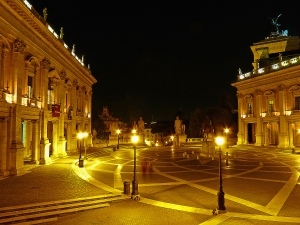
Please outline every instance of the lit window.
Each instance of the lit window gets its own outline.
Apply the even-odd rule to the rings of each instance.
[[[300,110],[300,97],[295,97],[295,110]]]
[[[252,104],[250,103],[248,103],[248,114],[252,114]]]
[[[32,76],[28,76],[28,85],[27,83],[28,89],[28,97],[30,100],[33,96],[33,77]]]
[[[272,100],[268,100],[268,108],[270,113],[274,111],[274,101]]]

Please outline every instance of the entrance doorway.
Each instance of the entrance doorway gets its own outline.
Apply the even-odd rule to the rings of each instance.
[[[253,144],[256,143],[256,137],[255,135],[256,131],[256,127],[254,123],[248,123],[248,135],[247,139],[248,137],[248,142],[249,144]]]

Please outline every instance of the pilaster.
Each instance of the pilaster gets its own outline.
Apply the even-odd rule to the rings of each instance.
[[[0,118],[0,131],[1,129],[0,136],[0,176],[4,176],[9,175],[8,164],[7,165],[8,159],[7,155],[8,157],[7,150],[8,152],[7,141],[7,124],[8,118],[6,117],[7,118],[3,117],[5,118]]]

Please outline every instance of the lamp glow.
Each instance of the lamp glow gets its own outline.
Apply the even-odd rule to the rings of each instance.
[[[224,143],[224,138],[222,137],[216,137],[216,142],[218,146],[222,146]]]

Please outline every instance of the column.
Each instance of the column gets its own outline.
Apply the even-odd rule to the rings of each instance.
[[[256,131],[256,139],[255,146],[263,146],[262,122],[261,118],[262,104],[262,94],[261,90],[258,89],[255,91],[256,97],[255,112],[257,120],[256,119],[257,124]]]
[[[24,69],[24,56],[23,54],[27,47],[27,46],[24,42],[19,39],[16,39],[14,45],[15,49],[14,60],[13,76],[11,77],[13,78],[12,83],[12,91],[11,91],[13,94],[13,102],[19,105],[23,104],[22,103],[22,81]]]
[[[58,143],[58,155],[59,157],[63,157],[67,155],[66,150],[66,139],[64,135],[64,128],[65,124],[64,121],[65,115],[64,111],[65,103],[65,91],[66,93],[65,86],[65,82],[66,74],[63,70],[59,75],[60,75],[60,79],[58,89],[58,96],[61,108],[60,109],[60,113],[58,131],[59,138]]]
[[[244,129],[242,116],[243,102],[243,95],[239,93],[238,95],[237,93],[238,101],[238,135],[237,133],[238,137],[237,145],[241,145],[244,144],[245,137],[244,134]]]
[[[50,164],[52,161],[50,157],[49,156],[49,147],[51,143],[50,143],[48,138],[47,136],[47,132],[48,120],[46,112],[45,110],[41,112],[40,123],[41,134],[40,147],[40,164]]]
[[[53,126],[52,143],[52,153],[51,158],[57,158],[59,154],[58,146],[59,134],[58,132],[59,122],[58,120],[53,120],[55,121],[52,121]]]
[[[7,79],[6,81],[8,80],[8,76],[6,76],[5,69],[5,63],[7,54],[6,53],[11,50],[10,46],[5,37],[3,37],[0,33],[0,51],[1,55],[0,60],[0,101],[4,101],[4,97],[2,93],[4,90],[5,92],[5,79]]]
[[[294,123],[290,123],[290,122],[288,123],[289,135],[288,133],[289,137],[289,148],[295,148],[294,143],[294,128],[293,130]]]
[[[32,120],[32,150],[31,163],[34,164],[39,164],[39,158],[40,160],[39,151],[39,139],[38,124],[38,120]]]
[[[9,160],[7,152],[8,151],[7,140],[7,134],[8,136],[7,127],[7,122],[8,118],[3,117],[5,118],[0,118],[0,131],[1,129],[0,136],[0,174],[1,176],[5,176],[9,174],[8,167],[8,160]]]
[[[21,171],[24,166],[24,147],[22,141],[21,134],[22,136],[22,132],[21,125],[22,127],[21,114],[21,110],[19,105],[18,104],[11,108],[10,119],[11,148],[10,149],[11,154],[10,163],[10,174],[12,175],[16,175]]]
[[[40,164],[48,164],[52,161],[50,157],[49,156],[49,148],[50,144],[49,140],[47,136],[47,128],[48,118],[47,114],[48,106],[47,98],[48,94],[48,73],[49,67],[51,63],[48,59],[43,59],[41,63],[41,100],[42,102],[41,106],[43,110],[41,114],[40,121],[41,132],[40,149]]]
[[[284,85],[280,85],[278,86],[279,94],[279,110],[280,114],[279,131],[279,136],[278,134],[279,142],[278,147],[281,148],[286,148],[289,146],[288,127],[286,120],[286,114],[285,116],[286,110],[286,89]]]
[[[244,123],[244,135],[245,133],[244,138],[244,144],[248,144],[248,123]]]

